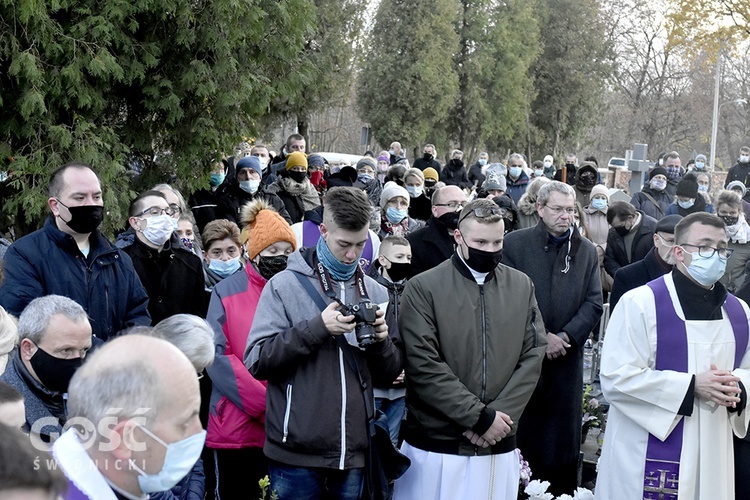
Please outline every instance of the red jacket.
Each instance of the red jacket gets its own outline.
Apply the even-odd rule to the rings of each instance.
[[[266,281],[249,262],[242,270],[224,279],[215,286],[211,296],[207,319],[213,330],[216,355],[213,364],[206,369],[213,383],[206,442],[206,447],[221,449],[235,449],[264,446],[265,436],[266,382],[254,379],[243,363],[243,356],[258,302]]]

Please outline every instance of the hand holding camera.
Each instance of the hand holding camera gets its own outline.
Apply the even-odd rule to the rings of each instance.
[[[366,299],[354,304],[341,304],[333,302],[320,314],[326,327],[331,334],[338,335],[355,330],[358,343],[362,347],[385,340],[388,334],[388,329],[384,318],[385,312],[379,309],[378,305]]]

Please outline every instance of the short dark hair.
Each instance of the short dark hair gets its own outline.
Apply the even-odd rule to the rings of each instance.
[[[24,399],[22,394],[14,387],[4,382],[0,381],[0,404],[18,402],[16,401],[21,401]]]
[[[680,159],[680,155],[676,151],[672,151],[668,153],[666,153],[663,157],[663,162],[665,163],[670,159]]]
[[[291,147],[292,142],[295,141],[305,140],[304,136],[301,135],[301,134],[295,133],[288,136],[286,143],[287,148]]]
[[[332,220],[339,227],[348,231],[359,231],[366,227],[369,227],[372,211],[368,198],[365,192],[359,188],[349,187],[333,187],[325,194],[324,213],[324,219]]]
[[[481,223],[486,224],[495,223],[503,219],[502,215],[499,212],[485,217],[478,217],[474,214],[475,209],[499,209],[498,205],[492,200],[484,198],[480,198],[472,201],[465,206],[460,213],[459,220],[462,223],[468,219],[474,219]]]
[[[27,490],[41,489],[47,492],[53,493],[55,497],[64,495],[68,486],[68,482],[62,471],[55,467],[47,466],[49,454],[43,453],[38,467],[35,467],[35,461],[40,459],[32,447],[28,439],[20,430],[14,429],[6,425],[0,424],[0,474],[0,492],[18,489]]]
[[[383,239],[380,245],[379,255],[381,255],[383,249],[393,246],[398,246],[411,247],[410,242],[405,238],[401,236],[395,235],[390,235]]]
[[[622,201],[613,202],[608,208],[606,216],[608,224],[611,225],[615,218],[626,218],[631,216],[636,217],[637,212],[634,206],[628,202]]]
[[[162,192],[154,190],[148,190],[138,195],[131,203],[129,209],[129,217],[135,217],[142,213],[144,209],[142,205],[143,200],[148,197],[160,197],[166,201],[166,197]]]
[[[690,226],[698,223],[714,227],[725,230],[726,226],[723,220],[716,215],[701,211],[690,214],[677,223],[674,233],[675,237],[675,244],[680,245],[685,243],[686,236]]]
[[[63,175],[69,168],[88,169],[94,173],[101,184],[101,180],[99,176],[89,164],[81,161],[72,161],[54,170],[50,175],[49,188],[49,198],[58,198],[63,189],[64,185]]]

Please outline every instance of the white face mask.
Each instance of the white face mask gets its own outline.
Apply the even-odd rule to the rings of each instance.
[[[182,440],[168,444],[144,427],[140,426],[143,431],[167,449],[162,467],[158,474],[148,474],[133,463],[133,468],[139,473],[138,482],[141,489],[144,493],[153,493],[170,490],[192,470],[202,451],[206,435],[205,429]]]
[[[745,163],[746,163],[750,162],[750,156],[746,155],[741,155],[740,158],[740,162]]]
[[[239,184],[240,189],[250,194],[255,194],[258,189],[260,184],[260,180],[248,180],[246,181],[240,181]]]
[[[544,165],[547,169],[548,168],[552,165],[552,161],[544,161]]]
[[[175,229],[176,221],[177,220],[165,214],[157,216],[154,216],[146,219],[147,223],[147,228],[143,230],[143,234],[148,241],[155,245],[160,246],[164,244],[168,240]]]
[[[422,195],[424,189],[420,186],[412,186],[408,185],[406,186],[405,186],[407,191],[412,198],[416,198]]]

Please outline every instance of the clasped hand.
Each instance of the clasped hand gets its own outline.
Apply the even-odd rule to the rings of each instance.
[[[737,403],[741,401],[739,395],[741,392],[739,385],[740,379],[729,371],[725,370],[719,370],[716,366],[712,364],[710,370],[696,375],[695,386],[694,392],[697,397],[707,401],[711,401],[723,406],[735,408]]]
[[[510,417],[502,412],[498,411],[495,411],[495,418],[492,425],[490,427],[484,434],[480,435],[470,429],[466,430],[463,435],[470,440],[472,444],[485,448],[497,444],[501,439],[505,438],[510,431],[513,423]]]
[[[327,330],[333,335],[339,335],[352,331],[356,325],[353,321],[355,315],[343,315],[340,311],[340,304],[336,302],[332,302],[321,312],[321,317]],[[384,318],[385,312],[380,308],[376,313],[377,320],[372,325],[375,332],[376,341],[380,342],[386,339],[388,335],[388,328]]]

